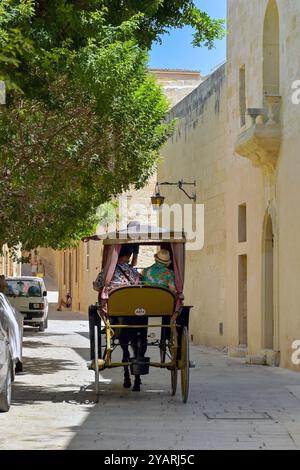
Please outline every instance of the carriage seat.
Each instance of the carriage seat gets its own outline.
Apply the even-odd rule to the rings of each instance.
[[[173,315],[175,308],[175,296],[173,292],[166,288],[155,286],[124,286],[112,290],[109,295],[108,306],[108,314],[112,317],[116,316],[147,317],[156,317],[169,316]]]

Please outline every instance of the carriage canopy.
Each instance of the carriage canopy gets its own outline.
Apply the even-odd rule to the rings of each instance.
[[[114,274],[117,264],[120,251],[123,244],[132,244],[158,246],[169,250],[172,260],[175,277],[175,281],[177,294],[176,305],[176,309],[179,310],[183,303],[184,270],[185,268],[185,248],[186,238],[184,232],[174,232],[163,228],[144,225],[138,225],[122,230],[98,236],[99,239],[103,241],[104,248],[103,253],[102,267],[104,271],[104,278],[105,286],[100,297],[105,304],[108,297],[108,289]]]

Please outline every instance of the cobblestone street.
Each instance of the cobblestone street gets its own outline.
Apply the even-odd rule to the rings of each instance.
[[[52,312],[48,331],[40,333],[26,327],[24,342],[24,373],[17,376],[14,388],[13,405],[9,413],[0,415],[1,449],[205,449],[295,449],[300,447],[300,375],[281,369],[245,365],[242,360],[229,358],[215,350],[192,346],[192,357],[197,367],[191,370],[191,387],[189,403],[185,405],[181,403],[180,386],[176,397],[170,397],[170,375],[168,371],[152,369],[150,375],[143,378],[142,393],[137,393],[122,388],[122,370],[105,371],[101,376],[100,396],[97,404],[93,386],[93,373],[86,368],[86,361],[89,357],[88,324],[83,315],[66,312]]]

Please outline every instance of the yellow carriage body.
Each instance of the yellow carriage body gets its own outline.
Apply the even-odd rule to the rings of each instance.
[[[156,317],[169,316],[173,315],[175,307],[175,296],[171,291],[165,288],[153,286],[126,286],[115,289],[110,292],[108,303],[108,312],[110,317],[120,316],[125,317],[133,316],[138,317],[146,316],[149,317]]]

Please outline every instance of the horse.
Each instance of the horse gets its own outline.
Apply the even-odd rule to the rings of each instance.
[[[122,317],[115,317],[112,327],[115,333],[115,339],[118,339],[121,348],[123,352],[122,363],[130,362],[130,357],[129,346],[131,347],[135,359],[142,362],[147,350],[147,328],[126,328],[122,329],[114,328],[114,325],[121,324],[136,325],[140,324],[144,325],[148,324],[148,318]],[[126,364],[124,367],[124,378],[123,387],[128,389],[132,386],[129,368]],[[134,384],[132,390],[135,391],[140,391],[141,381],[140,374],[135,374]]]
[[[126,328],[118,329],[117,324],[124,324],[133,325],[135,324],[148,325],[148,318],[125,317],[114,317],[111,319],[114,332],[113,339],[117,339],[121,348],[123,353],[122,362],[129,363],[130,359],[129,345],[131,348],[135,358],[142,362],[142,361],[147,349],[147,328],[136,329],[134,328]],[[92,304],[89,308],[89,320],[90,342],[90,353],[91,361],[95,361],[95,342],[94,327],[98,326],[98,343],[99,357],[101,357],[101,320],[98,314],[98,307]],[[128,389],[132,386],[130,373],[128,364],[124,366],[124,378],[123,387]],[[140,391],[141,379],[140,374],[136,374],[132,391]]]

